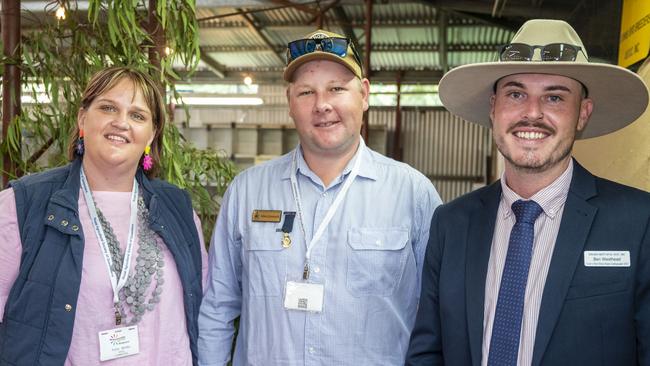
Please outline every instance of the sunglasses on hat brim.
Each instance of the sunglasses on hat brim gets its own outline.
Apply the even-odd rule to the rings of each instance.
[[[579,46],[563,43],[555,43],[544,45],[530,45],[522,43],[511,43],[501,47],[499,54],[499,61],[533,61],[534,54],[536,49],[540,49],[540,61],[575,61],[579,52],[581,52],[587,57],[581,47]]]
[[[330,53],[344,59],[348,53],[348,45],[352,51],[355,62],[361,67],[361,60],[353,44],[348,38],[336,37],[325,37],[327,38],[310,39],[300,39],[288,43],[287,52],[287,65],[297,58],[307,54],[312,53],[317,51]]]

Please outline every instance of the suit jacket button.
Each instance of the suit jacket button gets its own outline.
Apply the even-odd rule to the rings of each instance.
[[[62,220],[60,224],[65,227],[66,226],[68,225],[68,221],[66,220]]]
[[[65,307],[64,306],[66,312],[71,312],[72,310],[72,305],[68,304],[66,304]]]
[[[75,232],[79,230],[79,227],[76,225],[74,225],[71,227],[74,232],[75,230]]]
[[[47,219],[49,220],[47,221],[53,221],[55,217],[54,215],[50,214]]]

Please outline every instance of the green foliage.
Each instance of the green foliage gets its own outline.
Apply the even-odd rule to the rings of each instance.
[[[234,165],[224,156],[212,150],[199,150],[184,141],[177,128],[166,129],[165,137],[163,141],[163,155],[165,159],[162,175],[169,181],[188,191],[192,197],[195,209],[201,219],[206,245],[210,241],[211,234],[219,207],[217,201],[211,196],[215,195],[221,197],[224,193],[229,183],[236,173]],[[183,147],[179,148],[179,142]]]
[[[21,68],[23,90],[35,99],[46,96],[51,103],[36,103],[24,106],[21,115],[15,119],[8,130],[8,137],[0,145],[3,154],[8,154],[22,173],[38,171],[67,163],[67,148],[70,132],[76,123],[81,95],[90,76],[99,69],[115,65],[129,65],[147,72],[157,80],[173,89],[174,81],[180,78],[171,66],[182,64],[190,75],[196,67],[199,59],[198,26],[196,21],[194,0],[156,0],[155,15],[171,53],[160,57],[160,67],[153,65],[149,58],[149,51],[155,46],[150,33],[154,27],[149,24],[148,0],[90,0],[87,12],[79,10],[76,0],[59,1],[67,10],[66,18],[57,22],[54,17],[55,3],[49,3],[45,16],[23,12],[23,25],[30,24],[31,31],[23,31],[21,60],[0,59],[0,67],[17,62]],[[235,172],[232,163],[215,152],[198,150],[183,138],[173,124],[167,124],[163,147],[162,178],[188,190],[192,196],[195,209],[201,218],[207,241],[218,209],[218,204],[213,195],[222,195]]]

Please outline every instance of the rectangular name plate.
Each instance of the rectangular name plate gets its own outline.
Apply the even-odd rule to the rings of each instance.
[[[584,251],[584,265],[587,267],[630,267],[630,251]]]
[[[282,215],[282,210],[254,210],[252,216],[252,222],[271,222],[280,223]]]

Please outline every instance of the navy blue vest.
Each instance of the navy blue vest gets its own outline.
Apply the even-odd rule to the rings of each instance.
[[[22,254],[19,273],[7,300],[3,320],[0,324],[0,365],[62,365],[66,358],[71,340],[83,263],[84,237],[78,213],[81,158],[66,166],[24,177],[11,183],[14,190],[22,245]],[[172,185],[158,180],[150,180],[139,170],[136,177],[141,187],[141,192],[150,212],[150,226],[164,241],[174,258],[182,286],[187,328],[177,331],[188,331],[193,361],[197,365],[198,313],[202,295],[201,252],[199,238],[193,219],[191,200],[187,193]]]

